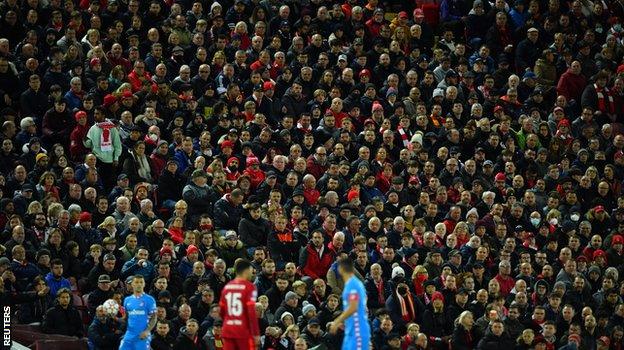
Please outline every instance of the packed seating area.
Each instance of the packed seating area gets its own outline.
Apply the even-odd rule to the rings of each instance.
[[[344,332],[328,332],[343,307],[343,282],[335,262],[350,257],[365,287],[373,350],[555,349],[622,350],[624,346],[624,235],[624,6],[621,1],[485,0],[304,0],[0,0],[0,304],[10,308],[10,322],[42,335],[69,336],[92,349],[118,349],[126,328],[124,303],[138,274],[145,280],[145,291],[157,301],[157,322],[151,337],[151,349],[224,349],[219,297],[239,258],[253,263],[261,350],[341,349]]]

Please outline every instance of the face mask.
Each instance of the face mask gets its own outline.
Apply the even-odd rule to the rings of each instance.
[[[570,217],[571,220],[575,222],[577,222],[580,218],[581,217],[577,214],[572,214]]]
[[[150,134],[149,137],[152,141],[156,141],[158,140],[158,136],[155,134]]]
[[[533,226],[536,227],[538,226],[541,220],[539,219],[541,218],[531,218],[530,220]]]
[[[558,220],[557,218],[553,218],[549,220],[549,223],[552,225],[556,225],[558,224]]]
[[[235,171],[237,170],[237,166],[228,166],[228,169],[231,171]]]

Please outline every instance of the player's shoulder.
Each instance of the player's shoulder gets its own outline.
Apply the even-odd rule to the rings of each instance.
[[[143,295],[144,300],[145,300],[151,303],[156,303],[156,301],[154,297],[151,295],[146,293],[144,294]]]

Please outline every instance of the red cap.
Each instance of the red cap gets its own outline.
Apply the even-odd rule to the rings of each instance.
[[[365,75],[370,77],[371,75],[371,74],[370,70],[366,69],[364,69],[359,72],[359,76],[361,77]]]
[[[199,249],[194,245],[190,245],[187,247],[186,254],[189,255],[193,253],[199,253]]]
[[[375,123],[373,119],[369,118],[364,121],[364,126],[366,126],[368,124],[372,124],[374,125]]]
[[[407,12],[403,11],[402,11],[398,13],[398,16],[399,18],[408,19],[408,15]]]
[[[604,212],[605,210],[603,206],[601,205],[596,206],[594,207],[594,211],[597,213],[600,212]]]
[[[561,107],[558,106],[554,108],[553,112],[555,112],[559,111],[564,112],[564,109]]]
[[[92,221],[92,217],[90,213],[88,212],[82,212],[79,217],[79,221],[82,223],[83,222],[90,222]]]
[[[495,113],[499,111],[503,111],[504,110],[502,106],[498,105],[496,107],[495,105],[493,112]]]
[[[431,299],[432,302],[439,299],[440,300],[443,302],[444,302],[444,297],[442,293],[438,291],[437,291],[432,294]]]
[[[422,9],[418,8],[416,8],[413,12],[413,16],[417,18],[424,18],[424,13]]]
[[[620,235],[614,235],[612,238],[612,240],[611,245],[613,246],[617,244],[624,244],[624,237],[623,237]]]
[[[383,110],[384,109],[382,105],[378,102],[374,102],[372,106],[372,111],[381,110]]]
[[[231,148],[235,147],[234,146],[233,142],[229,140],[226,140],[221,143],[221,149],[223,149],[227,147]]]
[[[356,190],[351,190],[348,192],[347,199],[349,202],[354,199],[360,197],[359,192]]]
[[[622,151],[617,151],[614,155],[614,159],[616,160],[621,158],[624,157],[624,152]]]
[[[123,92],[122,97],[124,99],[131,98],[135,97],[134,96],[131,91],[126,90],[126,91]]]
[[[624,72],[624,64],[623,64],[619,66],[618,67],[616,73],[619,74],[623,72]]]
[[[117,102],[117,98],[114,95],[110,94],[105,95],[103,101],[103,106],[106,107],[108,107],[112,105],[116,102]]]
[[[173,251],[168,247],[162,247],[159,252],[159,254],[161,257],[165,254],[169,254],[169,255],[173,256]]]
[[[588,260],[586,256],[582,255],[581,255],[576,258],[576,262],[582,262],[580,261],[588,262]]]
[[[606,257],[606,252],[600,249],[596,249],[593,253],[592,258],[594,260],[596,260],[596,258],[602,256],[602,257]]]
[[[410,183],[418,183],[419,181],[418,177],[414,176],[411,176],[408,181]]]
[[[506,179],[506,177],[504,173],[500,172],[495,175],[495,181],[505,181]]]
[[[79,121],[79,119],[88,117],[87,116],[87,113],[84,111],[77,111],[74,116],[76,121]]]
[[[607,347],[610,346],[610,339],[606,336],[602,336],[597,340],[603,342]]]
[[[270,81],[266,81],[268,82],[264,82],[263,86],[263,90],[265,91],[269,90],[273,90],[274,88],[274,84]]]
[[[91,67],[95,66],[97,64],[101,64],[101,62],[99,58],[95,57],[96,58],[92,58],[89,63]]]
[[[232,162],[237,161],[235,162],[239,162],[238,158],[233,156],[228,159],[226,164],[229,166]]]
[[[253,165],[254,164],[259,164],[259,161],[257,157],[253,156],[252,157],[248,157],[246,161],[246,165],[249,166]]]
[[[581,339],[579,335],[577,334],[570,334],[568,337],[568,341],[574,341],[578,343],[576,344],[580,344],[581,343]]]
[[[562,119],[557,125],[558,128],[563,126],[570,127],[570,123],[569,120],[565,119]]]

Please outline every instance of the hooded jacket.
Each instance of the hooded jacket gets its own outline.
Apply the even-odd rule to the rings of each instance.
[[[235,206],[231,201],[229,194],[226,194],[214,204],[214,224],[217,229],[226,230],[236,230],[241,217],[241,210],[240,206]]]
[[[201,350],[205,350],[206,348],[205,344],[201,338],[197,334],[193,335],[190,335],[186,327],[182,327],[177,338],[176,339],[175,344],[173,348],[175,350],[194,350],[192,349]]]
[[[269,222],[265,219],[261,217],[257,220],[255,220],[247,213],[238,225],[238,232],[240,239],[246,246],[250,247],[265,246],[271,231]]]

